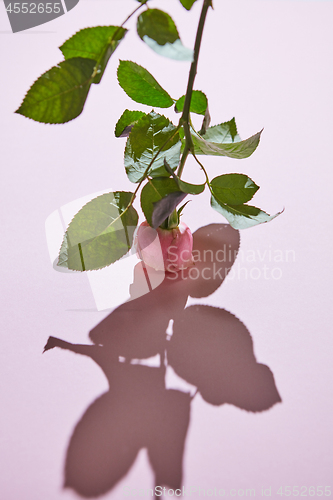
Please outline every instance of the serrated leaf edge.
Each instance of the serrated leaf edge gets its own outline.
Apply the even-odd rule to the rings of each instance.
[[[74,219],[81,210],[87,205],[93,201],[105,195],[105,194],[120,193],[129,193],[133,195],[133,193],[125,191],[111,191],[108,193],[104,193],[94,198],[83,205],[73,217],[68,225],[63,238],[59,251],[57,266],[59,265],[60,251],[62,246],[64,242],[69,228]],[[117,218],[113,220],[111,224],[108,225],[106,229],[120,219],[131,206],[136,213],[138,215],[136,210],[131,203],[126,208]],[[96,268],[96,269],[84,271],[80,271],[75,269],[70,269],[71,271],[76,272],[86,272],[98,270],[103,269],[110,266],[109,265],[111,264],[104,266]],[[103,234],[105,230],[103,232],[93,238],[92,237],[92,241],[99,237]],[[67,266],[61,266],[61,265],[58,267],[66,267],[69,269]],[[116,259],[119,260],[121,259]]]
[[[68,123],[73,120],[77,118],[82,113],[84,109],[76,116],[68,120],[61,122],[42,122],[30,117],[23,114],[20,110],[27,96],[32,88],[37,82],[41,78],[53,69],[57,68],[61,69],[60,64],[73,59],[82,59],[86,61],[90,60],[96,63],[96,61],[92,59],[84,58],[76,57],[78,58],[73,58],[62,61],[55,65],[50,68],[42,74],[35,80],[26,93],[18,109],[14,113],[25,117],[33,121],[38,123],[42,123],[48,125],[60,125],[66,123]],[[94,77],[94,70],[92,75],[87,81],[82,84],[72,88],[71,90],[68,90],[57,95],[57,96],[65,94],[73,91],[78,88],[85,86],[91,84]],[[48,98],[41,101],[36,101],[37,103],[46,101],[52,98]],[[88,88],[87,97],[89,92]]]

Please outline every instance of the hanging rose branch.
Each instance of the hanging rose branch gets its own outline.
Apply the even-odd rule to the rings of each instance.
[[[64,60],[41,76],[30,88],[17,112],[38,122],[56,124],[65,123],[77,117],[82,112],[92,84],[100,84],[109,59],[126,36],[127,30],[124,26],[131,17],[137,14],[137,35],[154,51],[164,57],[191,62],[186,94],[174,100],[145,68],[131,61],[120,61],[117,72],[119,85],[133,101],[155,108],[174,108],[181,116],[176,126],[164,116],[154,111],[146,112],[126,109],[116,123],[115,137],[127,137],[124,156],[124,167],[129,180],[138,186],[131,192],[116,191],[99,196],[88,203],[77,213],[67,228],[59,254],[58,265],[79,271],[100,269],[118,260],[132,248],[139,215],[133,206],[140,192],[141,207],[146,218],[137,231],[136,246],[140,255],[148,265],[159,268],[152,243],[156,234],[163,253],[163,268],[177,270],[191,265],[192,236],[188,227],[179,221],[186,203],[179,206],[188,195],[200,195],[206,188],[210,191],[212,208],[224,216],[234,229],[243,229],[272,220],[279,214],[271,215],[248,203],[259,188],[247,175],[234,173],[219,175],[211,180],[199,157],[204,155],[223,156],[237,159],[248,158],[256,149],[260,140],[261,131],[243,141],[237,131],[235,118],[211,127],[207,96],[201,91],[193,90],[205,21],[213,0],[203,0],[193,51],[183,46],[174,20],[165,11],[150,8],[147,0],[142,0],[121,26],[102,26],[83,29],[75,34],[60,47]],[[189,155],[193,156],[205,175],[205,183],[198,185],[181,180],[184,167]],[[191,120],[191,113],[203,116],[201,129],[196,131]],[[196,0],[179,0],[185,9],[190,10]],[[172,263],[169,255],[171,245],[173,250]]]

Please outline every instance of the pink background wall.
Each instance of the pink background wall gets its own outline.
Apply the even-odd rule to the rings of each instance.
[[[218,407],[207,404],[198,394],[193,401],[184,461],[184,487],[255,489],[258,497],[262,488],[272,487],[272,498],[280,486],[332,486],[332,332],[330,316],[331,300],[331,207],[333,108],[332,91],[333,1],[215,0],[214,11],[209,12],[195,87],[208,95],[213,125],[235,117],[243,139],[265,127],[259,148],[251,158],[241,161],[214,158],[204,159],[211,176],[226,172],[244,172],[262,187],[256,196],[256,205],[273,214],[285,206],[285,212],[273,222],[241,232],[241,251],[232,274],[212,296],[189,300],[188,304],[204,304],[225,309],[241,320],[251,334],[257,361],[271,368],[282,402],[267,411],[252,413],[227,404]],[[64,126],[42,125],[14,114],[28,88],[39,75],[63,59],[58,47],[77,30],[89,26],[121,23],[136,3],[128,0],[82,0],[74,10],[46,25],[13,36],[2,5],[0,9],[0,29],[2,73],[1,108],[2,177],[1,214],[1,288],[2,348],[0,353],[1,381],[0,493],[5,500],[64,500],[76,497],[74,493],[62,489],[65,452],[74,427],[93,400],[107,390],[107,379],[91,360],[57,349],[41,355],[49,334],[76,343],[88,343],[88,332],[111,311],[97,312],[86,275],[56,273],[50,264],[44,230],[45,220],[53,211],[78,198],[110,187],[131,191],[132,186],[121,169],[124,141],[113,137],[114,125],[124,108],[147,109],[131,102],[118,86],[115,75],[118,59],[130,59],[146,67],[174,98],[186,88],[188,64],[159,58],[131,32],[112,58],[100,86],[92,88],[83,115]],[[150,488],[154,481],[145,450],[141,452],[129,473],[105,498],[119,500],[123,495],[123,488]],[[185,45],[192,47],[201,1],[188,14],[176,0],[169,0],[167,8],[176,22]],[[210,209],[206,192],[206,204],[199,209],[198,199],[188,205],[184,219],[193,231],[211,222],[226,222]],[[164,8],[166,2],[155,0],[153,6]],[[277,254],[284,256],[282,262],[273,261]],[[267,266],[266,280],[262,266]],[[184,173],[185,181],[190,162]]]

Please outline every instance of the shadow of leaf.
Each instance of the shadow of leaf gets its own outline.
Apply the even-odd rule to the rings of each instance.
[[[174,324],[173,335],[168,348],[168,361],[179,376],[197,387],[205,401],[214,405],[229,403],[248,411],[257,412],[266,410],[281,401],[272,373],[266,365],[257,363],[254,355],[252,339],[249,332],[243,323],[235,316],[223,309],[207,306],[197,305],[186,308],[178,317]]]
[[[221,285],[235,261],[239,247],[239,233],[226,224],[212,224],[195,231],[193,250],[195,265],[184,272],[167,274],[163,282],[150,292],[140,295],[147,287],[146,274],[141,263],[136,266],[130,291],[132,299],[117,308],[89,332],[94,345],[77,345],[50,336],[44,351],[57,347],[90,357],[100,366],[109,382],[109,390],[90,405],[74,429],[67,451],[65,470],[65,485],[84,497],[95,497],[107,493],[127,474],[141,449],[146,448],[155,479],[155,485],[178,489],[182,484],[184,448],[190,419],[191,395],[174,389],[165,389],[166,359],[180,377],[196,387],[207,403],[217,406],[227,403],[251,412],[264,411],[281,401],[271,369],[255,360],[251,335],[243,323],[228,311],[210,306],[196,305],[185,308],[188,297],[207,297]],[[148,358],[160,354],[160,368],[131,364],[132,360]],[[174,320],[172,337],[169,341],[166,332],[170,319]]]
[[[155,476],[155,484],[166,484],[175,489],[181,486],[182,478],[182,460],[190,413],[190,396],[175,390],[166,390],[164,386],[164,369],[118,363],[114,363],[113,374],[117,382],[111,390],[99,397],[87,410],[75,428],[68,447],[65,468],[65,487],[72,488],[83,497],[95,497],[104,494],[114,487],[129,471],[140,449],[146,448]]]

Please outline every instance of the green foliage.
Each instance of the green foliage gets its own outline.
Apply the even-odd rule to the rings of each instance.
[[[192,134],[192,139],[194,146],[194,153],[198,155],[203,155],[224,156],[237,159],[242,159],[251,156],[258,146],[260,140],[261,132],[258,133],[245,140],[236,142],[237,141],[231,142],[228,140],[228,136],[220,142],[208,142],[205,138],[194,132]],[[206,132],[205,137],[208,136]]]
[[[180,179],[173,171],[170,167],[165,158],[164,161],[164,165],[167,171],[172,176],[178,187],[182,192],[195,195],[202,193],[204,191],[206,183],[199,185],[197,185],[185,182]]]
[[[131,130],[136,123],[141,118],[146,115],[144,112],[138,111],[131,111],[126,109],[119,119],[116,125],[115,130],[115,137],[128,137]]]
[[[278,215],[271,216],[257,208],[243,203],[250,201],[259,188],[250,178],[242,174],[225,174],[215,178],[210,182],[210,186],[212,195],[211,202],[211,206],[228,220],[232,227],[236,229],[244,229],[259,224],[270,221]]]
[[[160,223],[156,226],[157,227],[167,218],[187,194],[180,192],[177,184],[174,179],[168,178],[154,178],[147,183],[142,190],[141,195],[141,206],[148,223],[152,226],[155,226],[152,219],[155,204],[163,200],[167,201],[166,205],[162,206],[163,214]],[[171,194],[179,196],[171,200],[166,197]],[[171,205],[167,202],[171,201]],[[172,202],[176,203],[174,206]]]
[[[190,112],[192,112],[198,114],[205,115],[207,109],[208,103],[207,97],[206,96],[203,92],[199,91],[193,91],[192,94],[190,105]],[[178,112],[182,112],[184,107],[185,99],[186,96],[184,95],[176,101],[175,107],[175,111]]]
[[[115,137],[127,137],[124,155],[124,165],[129,181],[139,184],[134,192],[115,192],[100,196],[83,207],[76,215],[66,231],[60,251],[58,265],[80,271],[103,268],[125,255],[132,246],[134,230],[139,219],[133,203],[142,184],[147,181],[141,192],[141,207],[150,226],[169,228],[178,224],[180,215],[186,204],[176,211],[177,206],[188,194],[201,195],[207,184],[211,192],[211,206],[228,220],[234,229],[243,229],[273,220],[279,213],[272,216],[253,206],[247,205],[259,188],[249,177],[243,174],[225,173],[210,180],[204,166],[196,156],[202,155],[223,156],[236,159],[244,159],[253,154],[259,144],[261,132],[241,141],[234,119],[210,127],[210,115],[207,96],[201,91],[193,90],[203,30],[207,13],[212,4],[212,0],[202,0],[202,6],[195,43],[195,52],[183,46],[175,23],[167,12],[147,7],[150,0],[137,0],[136,7],[121,26],[101,26],[83,29],[74,34],[60,48],[66,59],[42,75],[30,88],[17,112],[38,122],[58,124],[67,122],[77,117],[83,110],[91,85],[100,83],[109,60],[128,31],[123,26],[137,11],[142,10],[137,19],[137,35],[153,50],[160,55],[174,59],[191,61],[186,93],[176,101],[168,93],[145,68],[134,62],[121,60],[117,72],[118,82],[127,95],[136,102],[152,107],[167,108],[174,106],[175,113],[182,113],[177,127],[169,119],[153,111],[149,113],[126,109],[116,123]],[[182,181],[181,176],[187,159],[192,153],[206,176],[206,182],[198,185]],[[191,113],[204,116],[200,133],[196,132],[192,126]],[[190,10],[196,0],[179,0],[186,10]],[[179,75],[174,72],[175,81]]]
[[[157,9],[148,9],[139,16],[137,22],[137,33],[142,40],[146,36],[156,41],[161,46],[167,43],[173,43],[179,38],[179,34],[175,24],[171,17],[167,13]]]
[[[101,195],[88,203],[75,215],[66,232],[59,256],[58,265],[72,270],[83,271],[100,269],[113,263],[126,254],[132,246],[134,232],[138,222],[138,214],[131,204],[133,193],[127,192],[114,192]]]
[[[96,75],[92,83],[99,83],[104,73],[107,64],[110,58],[127,32],[126,28],[114,26],[100,26],[97,27],[82,29],[65,42],[60,48],[66,60],[77,57],[87,58],[96,61]]]
[[[236,123],[234,117],[230,121],[219,124],[208,128],[202,137],[207,141],[217,143],[227,143],[240,142],[241,140],[240,136],[238,135]]]
[[[211,206],[218,212],[225,217],[233,228],[238,230],[247,228],[252,227],[259,224],[268,222],[272,220],[282,212],[280,212],[272,216],[263,211],[256,207],[242,204],[243,205],[236,205],[232,206],[219,202],[213,195],[211,198]]]
[[[165,158],[172,170],[176,169],[179,164],[181,143],[176,128],[167,118],[152,111],[149,115],[143,116],[134,126],[126,143],[124,159],[125,167],[128,177],[131,182],[141,182],[148,174],[152,177],[169,177],[169,172],[165,169],[164,162]]]
[[[67,122],[75,118],[82,112],[93,79],[93,75],[95,64],[94,60],[78,57],[67,60],[52,68],[41,76],[32,86],[26,95],[21,105],[16,112],[17,113],[39,122],[54,124]]]
[[[152,106],[163,108],[167,108],[173,105],[174,101],[166,91],[162,88],[151,74],[143,67],[131,61],[120,61],[117,73],[119,83],[128,96],[136,102]]]
[[[197,0],[180,0],[181,4],[188,10],[190,10],[195,2]]]
[[[185,182],[178,178],[177,183],[181,191],[182,191],[189,194],[196,195],[200,194],[204,191],[205,187],[205,183],[203,184],[197,185]]]
[[[219,202],[231,205],[240,205],[247,202],[252,199],[252,198],[259,188],[250,178],[242,174],[225,174],[215,178],[209,183],[214,196]]]
[[[165,12],[158,9],[148,9],[141,14],[138,18],[137,25],[137,32],[139,36],[152,50],[161,55],[172,59],[181,60],[192,61],[193,57],[193,51],[184,47],[181,42],[177,28],[171,17]]]
[[[100,82],[109,59],[127,32],[125,28],[114,26],[106,26],[102,27],[87,28],[78,32],[65,42],[60,48],[64,56],[65,60],[45,73],[32,85],[20,107],[16,112],[39,122],[55,124],[65,123],[75,118],[82,112],[91,84]]]

